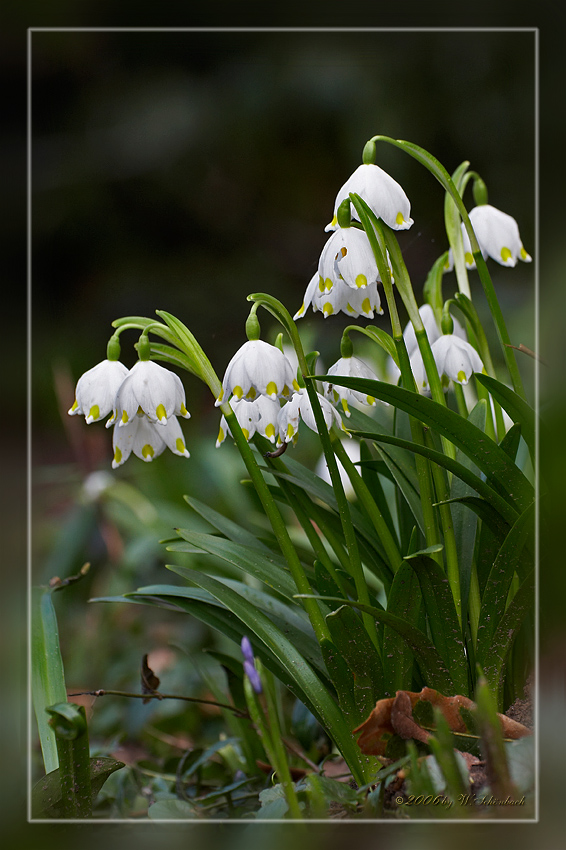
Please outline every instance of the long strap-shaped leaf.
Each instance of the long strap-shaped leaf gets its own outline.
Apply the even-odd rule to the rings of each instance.
[[[483,596],[478,627],[478,637],[477,656],[480,666],[484,667],[490,656],[493,636],[504,614],[510,586],[514,573],[518,568],[521,555],[529,537],[533,531],[534,505],[521,514],[505,539],[492,566]]]
[[[227,518],[209,506],[201,502],[197,499],[191,496],[185,495],[183,498],[191,508],[196,511],[199,515],[226,537],[234,542],[239,543],[261,550],[262,552],[270,554],[271,550],[251,532]]]
[[[190,544],[196,546],[204,551],[216,556],[260,580],[287,598],[291,600],[296,592],[296,587],[289,573],[286,561],[281,556],[274,553],[266,555],[254,548],[216,536],[184,529],[177,529],[180,536]]]
[[[480,470],[486,474],[506,497],[511,505],[521,510],[525,509],[533,499],[533,487],[516,465],[512,463],[503,450],[470,422],[455,412],[421,395],[387,383],[368,379],[324,375],[315,377],[319,380],[329,381],[380,399],[400,408],[436,430],[452,442],[468,456],[472,458]]]
[[[514,423],[521,423],[521,433],[524,438],[533,459],[535,455],[535,412],[523,398],[501,382],[490,376],[477,373],[476,378],[491,394],[505,410]]]
[[[507,655],[514,639],[525,618],[534,608],[535,572],[533,568],[524,581],[512,600],[497,628],[490,647],[489,656],[485,663],[484,672],[493,693],[497,694],[498,704],[501,708],[503,681],[503,669]]]
[[[415,654],[424,676],[431,687],[440,691],[445,694],[454,693],[454,685],[449,672],[442,658],[425,633],[418,628],[390,613],[359,602],[332,597],[321,596],[316,598],[326,601],[340,602],[371,614],[377,621],[389,626],[399,633],[405,640]],[[384,647],[385,652],[388,647]]]
[[[233,590],[210,576],[196,572],[193,577],[194,583],[207,590],[239,618],[270,650],[290,677],[296,681],[298,685],[307,696],[315,711],[316,716],[337,745],[358,783],[362,785],[365,779],[359,751],[355,744],[352,733],[333,698],[309,665],[284,634],[266,616]]]
[[[435,560],[422,553],[416,553],[405,558],[416,572],[419,580],[434,644],[449,670],[456,692],[465,695],[468,691],[468,669],[461,631],[451,591],[445,575]]]
[[[467,467],[455,460],[434,449],[396,437],[359,431],[352,431],[354,435],[367,439],[372,439],[376,442],[390,443],[404,447],[429,459],[451,472],[483,497],[491,507],[507,522],[513,522],[517,515],[517,511],[511,507],[507,501],[489,485]]]

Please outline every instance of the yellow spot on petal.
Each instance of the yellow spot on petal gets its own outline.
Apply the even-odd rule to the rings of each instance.
[[[180,415],[184,417],[185,417],[189,416],[188,412],[184,404],[181,404],[180,411]]]
[[[150,458],[149,459],[153,458],[154,454],[154,450],[152,446],[148,444],[146,444],[142,449],[142,456],[146,459]]]
[[[532,259],[528,253],[526,251],[523,246],[521,246],[520,253],[520,258],[524,261],[529,261]]]
[[[285,384],[282,390],[281,395],[285,398],[289,397],[290,391],[289,387]]]
[[[243,389],[239,386],[235,386],[232,391],[234,396],[236,396],[237,399],[241,399],[243,395]]]
[[[178,452],[182,454],[186,451],[185,446],[183,441],[181,438],[177,438],[176,443],[176,447]]]
[[[344,397],[341,400],[341,405],[343,409],[345,414],[349,417],[350,413],[347,401]]]
[[[275,436],[275,427],[273,423],[269,423],[265,430],[265,436],[270,439]]]
[[[327,303],[323,305],[323,312],[325,316],[332,315],[334,311],[332,304],[331,305],[328,301]]]
[[[305,312],[305,306],[304,301],[301,306],[301,307],[297,313],[297,317],[302,317],[302,316]]]
[[[323,276],[319,276],[319,280],[318,285],[320,293],[321,292],[323,292],[325,288],[325,283],[323,278],[321,277]]]
[[[457,375],[457,380],[461,383],[467,383],[467,378],[465,372],[462,370],[460,370]]]
[[[509,248],[505,247],[504,246],[501,250],[501,257],[503,262],[507,264],[508,260],[512,259],[512,254]]]
[[[344,246],[342,246],[343,247],[339,250],[343,258],[344,257],[347,255],[347,248]]]
[[[217,400],[220,402],[221,402],[224,396],[224,389],[222,389],[219,395]]]
[[[268,396],[273,395],[277,395],[278,391],[276,383],[272,381],[267,384],[266,389],[266,393]]]
[[[469,252],[465,252],[465,263],[469,266],[473,265],[474,262],[472,254]]]
[[[100,410],[98,405],[93,405],[90,409],[89,413],[88,418],[92,419],[93,421],[98,419],[100,416]]]
[[[251,387],[247,394],[246,395],[246,399],[251,400],[253,400],[256,396],[256,391],[254,387]]]
[[[370,314],[371,310],[371,304],[369,298],[366,297],[363,301],[361,306],[362,310],[362,312]]]
[[[127,412],[124,410],[122,414],[121,420],[125,425],[129,420],[129,418]]]
[[[225,438],[225,436],[224,431],[222,427],[220,427],[219,430],[217,441],[219,444],[223,442]]]
[[[326,278],[325,283],[325,287],[327,291],[331,291],[331,290],[333,286],[333,282],[330,278]]]
[[[121,462],[122,458],[122,453],[119,447],[116,447],[115,450],[114,457],[114,461],[118,464]]]
[[[356,286],[359,288],[362,288],[367,286],[367,280],[366,276],[362,274],[358,274],[355,279]]]
[[[337,217],[338,216],[334,215],[331,222],[331,226],[334,227],[337,223]]]
[[[249,432],[246,428],[242,428],[242,432],[245,437],[246,441],[249,441]]]
[[[351,313],[354,313],[355,311],[354,309],[349,302],[348,302],[346,306],[346,310]]]
[[[293,426],[289,423],[288,427],[287,428],[287,437],[290,438],[293,436],[294,430]]]
[[[73,412],[78,409],[78,405],[79,407],[77,400],[75,400],[69,412],[69,413]]]
[[[396,218],[396,224],[400,226],[401,225],[405,222],[404,218],[401,212],[398,212]]]
[[[376,402],[375,398],[369,395],[366,398],[367,404],[372,406],[376,404]]]
[[[166,415],[166,410],[163,404],[159,404],[156,409],[156,415],[159,421],[160,421],[167,418]]]
[[[297,393],[300,389],[300,387],[297,380],[295,378],[293,381],[293,387]]]

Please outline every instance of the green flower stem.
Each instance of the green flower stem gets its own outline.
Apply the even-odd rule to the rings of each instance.
[[[457,382],[453,382],[453,387],[458,408],[458,411],[462,417],[467,418],[468,416],[468,410],[463,390],[462,385]]]
[[[256,658],[256,666],[260,675],[265,695],[265,700],[268,716],[267,722],[259,697],[255,692],[247,676],[244,677],[244,690],[246,701],[251,718],[258,731],[267,754],[279,780],[282,785],[291,815],[295,819],[302,820],[302,815],[293,781],[291,777],[286,754],[281,738],[275,702],[272,690],[273,682],[268,672]]]
[[[288,529],[257,463],[256,459],[228,402],[222,404],[220,408],[226,419],[227,423],[253,484],[271,524],[281,550],[286,560],[297,588],[302,593],[312,593],[312,589],[299,558],[290,538]],[[304,606],[308,614],[319,643],[326,638],[330,639],[330,633],[325,620],[315,600],[310,600],[309,604]]]
[[[306,388],[311,404],[337,503],[338,509],[350,562],[349,572],[354,580],[358,601],[370,604],[370,597],[361,562],[356,535],[351,518],[348,500],[345,494],[330,436],[325,423],[317,392],[313,380],[305,375]],[[379,646],[376,623],[370,616],[364,613],[363,620],[366,629],[375,646]]]
[[[89,740],[85,708],[67,703],[60,703],[47,709],[51,717],[50,724],[54,730],[57,744],[63,810],[65,818],[88,818],[92,816],[92,802]]]
[[[412,143],[401,140],[396,140],[386,136],[379,135],[373,137],[372,141],[383,141],[400,148],[417,160],[427,168],[451,196],[458,209],[468,235],[473,255],[482,285],[496,328],[503,353],[515,392],[525,400],[526,397],[514,352],[510,345],[510,341],[505,322],[486,263],[481,252],[466,209],[455,185],[447,171],[436,158],[423,149]]]
[[[448,191],[445,196],[445,205],[444,212],[446,233],[452,252],[456,277],[459,291],[471,299],[471,295],[464,253],[460,213],[451,195]],[[470,162],[464,161],[456,170],[452,176],[453,182],[461,198],[471,174],[466,172]]]
[[[357,496],[367,513],[375,528],[386,553],[392,570],[394,574],[404,560],[395,541],[384,519],[367,486],[356,467],[351,460],[340,439],[333,435],[331,438],[334,451],[346,472]]]
[[[481,605],[481,598],[477,570],[477,566],[474,560],[472,564],[471,578],[468,601],[468,615],[473,646],[477,648],[477,636]]]
[[[403,331],[397,310],[389,267],[386,261],[386,247],[382,229],[374,229],[375,220],[370,218],[371,212],[363,200],[356,193],[349,195],[357,211],[363,227],[367,235],[375,257],[389,310],[394,344],[397,352],[397,359],[403,383],[406,388],[417,391],[403,335]],[[415,458],[424,523],[427,547],[431,547],[440,542],[433,505],[435,501],[433,490],[429,461],[418,454]],[[420,445],[424,445],[424,432],[423,425],[413,418],[409,417],[412,440]],[[433,557],[442,565],[442,555],[436,551]]]
[[[319,516],[320,512],[317,508],[300,489],[294,487],[288,482],[283,479],[279,479],[278,484],[309,540],[317,559],[321,562],[343,593],[347,596],[347,591],[337,571],[311,521],[309,514],[314,514],[315,521],[335,552],[345,570],[349,572],[349,562],[342,546],[333,534],[329,540],[327,524]],[[256,433],[253,438],[255,444],[259,451],[265,456],[266,451],[270,451],[271,445],[267,440]],[[275,469],[284,473],[288,473],[288,469],[279,458],[268,458],[268,464]]]

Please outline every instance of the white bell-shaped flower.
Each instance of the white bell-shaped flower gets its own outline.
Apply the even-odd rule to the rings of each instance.
[[[293,394],[292,398],[281,408],[278,419],[279,431],[279,442],[289,442],[295,438],[298,432],[300,417],[311,430],[318,432],[314,415],[306,388],[302,388]],[[336,409],[322,396],[318,394],[326,426],[329,431],[334,422],[343,428],[342,422]]]
[[[374,313],[383,314],[380,298],[376,283],[370,283],[365,288],[354,290],[343,281],[339,281],[328,291],[317,272],[311,280],[306,290],[303,303],[299,311],[292,317],[296,320],[305,315],[308,307],[312,305],[313,312],[319,311],[323,313],[324,318],[342,312],[353,318],[361,316],[370,319],[374,319]]]
[[[513,217],[488,204],[482,204],[475,207],[470,211],[469,215],[483,258],[489,257],[504,266],[514,267],[519,259],[524,262],[531,262],[532,258],[524,249],[520,236],[517,222]],[[463,223],[461,224],[465,266],[470,270],[475,269],[476,265],[467,231]],[[450,271],[453,267],[453,254],[450,248],[445,271]]]
[[[376,406],[376,399],[372,396],[341,386],[330,383],[323,383],[325,397],[335,404],[340,403],[346,416],[350,418],[351,414],[348,403],[356,402],[363,406]],[[346,377],[357,377],[377,380],[377,375],[361,360],[354,356],[341,358],[327,370],[327,374]]]
[[[114,455],[112,467],[117,468],[125,462],[132,452],[143,461],[149,462],[162,453],[167,446],[174,454],[188,458],[189,453],[185,446],[182,430],[176,416],[171,414],[164,425],[151,421],[145,414],[137,414],[129,421],[123,425],[117,422],[113,431],[113,441]]]
[[[525,262],[532,262],[531,258],[524,248],[520,237],[518,224],[513,217],[488,204],[482,204],[473,208],[469,214],[471,223],[483,254],[488,256],[502,265],[514,267],[519,259]]]
[[[402,230],[410,228],[414,221],[410,217],[410,202],[401,186],[386,172],[378,166],[373,164],[362,164],[354,172],[337,193],[334,210],[334,217],[332,221],[325,229],[332,230],[337,226],[337,213],[339,205],[353,193],[358,194],[368,205],[378,218],[382,219],[387,225],[396,230]],[[354,219],[359,221],[355,208],[351,204],[351,214]]]
[[[275,442],[278,429],[278,416],[280,409],[280,403],[265,396],[259,396],[252,402],[241,399],[232,398],[229,403],[236,416],[246,440],[250,440],[253,435],[257,432],[271,441]],[[231,432],[224,415],[222,414],[216,447],[220,446]]]
[[[353,227],[337,228],[327,241],[321,253],[318,268],[320,278],[319,283],[319,289],[331,290],[333,286],[342,281],[354,290],[366,288],[370,283],[374,283],[379,279],[379,275],[374,255],[365,231]]]
[[[479,355],[472,345],[455,334],[447,334],[440,337],[430,346],[440,375],[445,375],[454,381],[463,385],[467,384],[473,372],[482,372],[483,364]]]
[[[85,415],[87,424],[98,421],[108,415],[113,410],[116,393],[129,373],[127,367],[118,360],[105,359],[82,375],[77,383],[75,393],[75,400],[68,413],[72,415]]]
[[[224,376],[221,393],[216,402],[216,407],[233,395],[237,398],[252,401],[260,395],[264,395],[272,399],[289,397],[292,387],[299,387],[294,377],[292,366],[287,358],[277,347],[258,339],[259,340],[249,340],[238,350],[229,363]]]
[[[191,417],[185,406],[185,392],[180,378],[169,370],[150,360],[139,360],[131,369],[117,392],[113,415],[107,423],[107,428],[117,421],[120,428],[129,424],[140,410],[154,423],[165,426],[172,415],[179,415],[186,419]]]

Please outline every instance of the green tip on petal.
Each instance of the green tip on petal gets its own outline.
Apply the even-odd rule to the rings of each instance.
[[[181,404],[180,411],[180,415],[185,418],[189,418],[191,416],[190,415],[184,404]]]
[[[224,440],[225,439],[225,435],[224,431],[222,427],[220,427],[217,439],[217,445],[221,444]]]
[[[265,431],[265,435],[268,439],[272,440],[272,439],[275,435],[275,427],[273,423],[269,423],[266,428]]]
[[[368,314],[371,312],[371,304],[369,298],[366,297],[363,301],[361,307],[363,313]]]
[[[460,383],[464,384],[467,383],[467,378],[465,372],[462,370],[460,370],[457,375],[457,379]]]
[[[250,400],[254,400],[257,394],[255,388],[253,387],[252,386],[246,395],[246,399]]]
[[[474,263],[473,257],[471,253],[466,251],[465,256],[465,262],[467,266],[472,266]]]
[[[152,446],[148,444],[146,444],[142,449],[142,454],[143,458],[147,460],[151,460],[153,458],[154,454],[154,450]]]
[[[400,226],[401,225],[405,222],[404,218],[401,212],[398,212],[396,216],[396,224]]]
[[[121,417],[121,420],[123,424],[127,424],[129,420],[129,418],[127,412],[124,410]]]
[[[294,390],[298,392],[300,390],[300,386],[297,380],[295,379],[293,379],[293,386]]]
[[[326,290],[329,291],[331,291],[333,287],[333,282],[330,278],[326,278],[325,282],[324,280]]]
[[[369,395],[368,395],[366,399],[368,405],[372,406],[376,405],[376,399],[373,397]]]
[[[93,405],[90,409],[88,416],[86,418],[87,423],[95,421],[100,417],[100,410],[98,405]]]
[[[333,314],[334,310],[332,305],[328,301],[327,303],[323,305],[323,312],[325,317]]]
[[[116,447],[114,455],[114,460],[116,464],[120,464],[122,459],[122,453],[119,447]]]
[[[176,448],[179,453],[183,455],[186,453],[186,448],[184,443],[182,439],[181,438],[177,438],[176,443]]]
[[[318,286],[319,290],[321,293],[324,292],[325,288],[325,283],[323,278],[321,277],[323,276],[319,276]]]
[[[242,432],[247,442],[248,440],[249,442],[249,433],[248,429],[244,428],[241,428]]]
[[[521,246],[520,251],[520,256],[521,260],[528,262],[532,260],[531,256],[527,253],[523,246]]]
[[[287,436],[289,439],[293,436],[294,432],[294,428],[293,428],[292,424],[289,423],[287,429]]]
[[[72,413],[77,410],[79,405],[78,404],[77,400],[75,400],[72,406],[69,411],[69,413]]]
[[[347,401],[344,397],[341,400],[341,405],[343,409],[346,416],[350,417],[351,413],[350,413]]]

